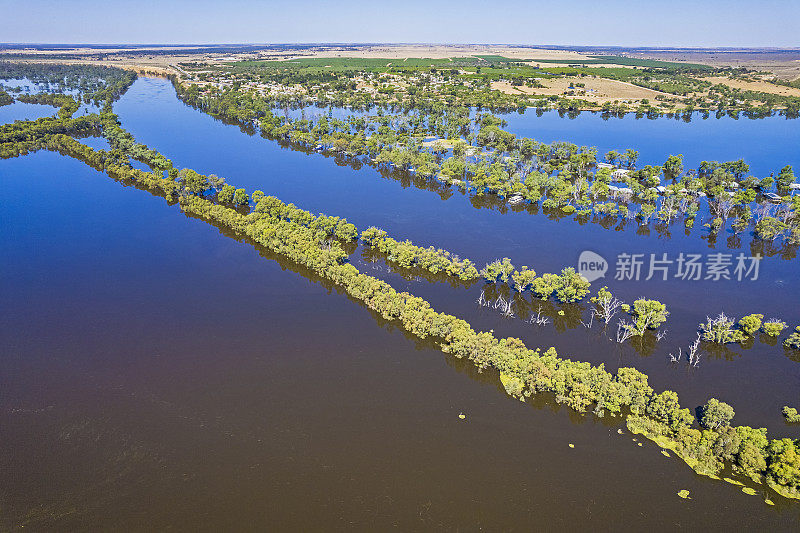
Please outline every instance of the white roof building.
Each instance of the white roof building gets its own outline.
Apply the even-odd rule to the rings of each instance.
[[[612,177],[616,179],[622,179],[626,177],[629,174],[630,170],[626,169],[617,169],[612,173]]]

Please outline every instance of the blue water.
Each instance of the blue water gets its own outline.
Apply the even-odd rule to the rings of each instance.
[[[0,124],[5,124],[20,120],[37,120],[35,119],[56,115],[57,109],[51,106],[26,103],[16,101],[8,105],[0,106]]]
[[[761,119],[733,118],[726,116],[718,119],[712,114],[707,120],[696,112],[690,122],[663,117],[655,119],[639,118],[630,113],[621,118],[605,118],[599,113],[583,112],[575,118],[560,117],[557,111],[547,111],[539,118],[535,109],[529,109],[522,115],[515,113],[501,115],[508,123],[506,129],[520,136],[533,138],[541,142],[568,141],[578,145],[597,147],[600,160],[610,149],[622,152],[629,147],[640,152],[639,164],[663,164],[669,155],[683,154],[685,169],[696,168],[702,160],[728,161],[743,158],[750,166],[750,172],[757,177],[763,177],[773,172],[777,173],[785,164],[790,164],[796,169],[800,169],[800,120],[776,116]]]
[[[361,228],[377,224],[401,238],[409,238],[422,245],[434,244],[473,258],[482,264],[498,257],[509,256],[540,271],[555,271],[574,263],[582,250],[592,249],[614,259],[618,253],[705,253],[714,251],[749,252],[750,236],[745,234],[739,247],[728,248],[727,235],[720,235],[716,246],[710,246],[699,222],[687,237],[681,224],[672,224],[669,239],[653,229],[644,234],[631,224],[623,231],[608,230],[596,223],[577,224],[569,217],[559,220],[523,212],[473,207],[474,202],[457,191],[448,189],[439,194],[413,186],[396,173],[386,178],[376,170],[366,166],[356,171],[330,157],[315,153],[308,154],[283,147],[272,141],[244,134],[238,128],[229,126],[183,104],[175,98],[174,89],[165,79],[139,79],[114,107],[122,123],[138,140],[159,150],[180,167],[190,167],[207,174],[216,174],[251,191],[258,189],[313,211],[344,216]],[[765,268],[785,283],[796,263],[775,256],[765,261]],[[580,123],[551,116],[547,120],[560,120],[562,124],[576,126]],[[750,124],[782,124],[774,121],[749,121]],[[648,121],[640,124],[656,126],[659,121]],[[635,285],[630,296],[638,296]],[[539,120],[532,114],[526,120]],[[615,124],[601,121],[595,125]],[[554,249],[559,253],[542,253]],[[793,153],[785,146],[785,153]]]
[[[108,140],[103,137],[85,137],[79,139],[81,143],[86,145],[96,150],[110,150],[110,146]]]

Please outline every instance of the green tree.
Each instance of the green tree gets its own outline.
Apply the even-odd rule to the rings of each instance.
[[[239,206],[243,206],[249,204],[249,198],[244,188],[239,188],[235,190],[233,198],[233,204]]]
[[[642,298],[635,301],[631,312],[634,318],[634,330],[638,336],[642,336],[647,329],[656,329],[665,322],[669,313],[664,304],[656,300],[651,300]]]
[[[234,198],[235,191],[235,187],[226,184],[222,188],[217,194],[217,199],[219,203],[225,204],[229,204],[233,202]]]
[[[629,168],[634,168],[639,157],[639,152],[635,150],[631,149],[626,149],[623,158],[625,160],[626,164]]]
[[[663,167],[663,171],[665,178],[670,179],[674,179],[678,177],[684,170],[683,163],[683,154],[677,155],[670,155],[665,163]]]
[[[787,165],[782,168],[776,180],[776,182],[779,188],[788,188],[795,180],[795,176],[791,165]]]
[[[674,391],[666,390],[660,394],[654,395],[651,399],[647,406],[646,411],[649,416],[669,426],[673,431],[680,428],[689,427],[694,420],[689,409],[681,408],[679,402],[678,395]]]
[[[782,485],[792,487],[796,489],[800,484],[800,455],[794,442],[788,438],[773,440],[769,445],[768,450],[770,457],[770,462],[767,475]]]
[[[191,169],[181,169],[178,174],[178,178],[184,192],[192,194],[199,195],[209,189],[209,182],[207,177]]]
[[[615,150],[610,150],[610,151],[606,153],[605,158],[607,162],[613,164],[620,159],[620,153]]]
[[[707,429],[717,430],[722,427],[729,426],[734,416],[734,410],[728,403],[721,402],[712,397],[706,404],[699,409],[699,422],[701,426]]]
[[[751,336],[758,331],[761,327],[763,318],[763,314],[753,314],[742,317],[738,322],[738,325],[743,332],[749,336]]]

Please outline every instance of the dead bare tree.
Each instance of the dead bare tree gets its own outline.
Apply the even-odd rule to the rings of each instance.
[[[730,200],[725,200],[721,198],[717,198],[710,202],[709,203],[709,207],[710,211],[715,218],[720,218],[723,222],[722,227],[724,227],[732,209],[733,209],[734,205]]]
[[[539,306],[536,315],[532,314],[529,320],[529,323],[541,326],[549,323],[550,319],[541,315],[541,306]]]
[[[796,216],[796,212],[792,208],[790,205],[781,205],[777,210],[776,216],[786,225],[792,217]]]
[[[593,316],[597,316],[599,320],[602,320],[607,326],[613,318],[619,311],[623,303],[622,301],[615,297],[610,292],[600,291],[601,294],[598,294],[594,309],[592,311]]]
[[[776,209],[776,205],[766,202],[764,202],[753,208],[753,217],[756,224],[766,217],[771,216]]]
[[[678,207],[679,212],[682,214],[686,213],[688,208],[689,203],[689,199],[687,197],[683,197],[682,199],[681,197],[680,203]]]
[[[687,354],[688,361],[691,366],[696,367],[698,366],[700,359],[700,355],[698,352],[701,340],[701,334],[697,332],[697,336],[695,340],[689,347]]]
[[[726,316],[723,311],[715,318],[707,317],[706,323],[699,325],[703,333],[703,338],[708,341],[723,344],[734,342],[737,337],[737,331],[735,327],[736,318]]]
[[[499,311],[504,317],[508,318],[512,318],[516,315],[513,310],[513,302],[510,297],[507,301],[501,294],[493,304],[493,308]]]
[[[678,214],[678,203],[675,197],[671,196],[663,198],[661,205],[661,209],[658,215],[660,219],[668,223],[670,223]]]
[[[513,302],[510,298],[502,307],[501,305],[501,311],[504,317],[509,318],[513,318],[515,317],[515,313],[513,310],[512,306]]]
[[[575,181],[573,190],[572,195],[572,201],[576,203],[576,204],[580,204],[582,200],[584,191],[587,187],[587,182],[583,177]]]
[[[618,327],[616,339],[619,344],[623,343],[633,336],[635,331],[634,325],[623,320],[618,321]]]
[[[497,299],[495,301],[493,305],[494,310],[495,309],[499,309],[504,306],[506,302],[502,295],[499,295]]]
[[[488,306],[490,304],[489,303],[485,297],[485,292],[482,290],[476,302],[479,306],[484,307]]]

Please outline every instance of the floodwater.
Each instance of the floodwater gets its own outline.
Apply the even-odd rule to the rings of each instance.
[[[0,106],[0,125],[20,120],[33,120],[44,117],[53,116],[57,113],[58,108],[47,105],[32,104],[17,101],[5,106]],[[57,92],[73,96],[81,95],[77,89],[59,91],[56,85],[33,83],[26,79],[10,79],[0,78],[0,87],[22,89],[20,92],[9,91],[10,95],[15,98],[24,95],[30,95],[45,92]],[[100,112],[100,108],[92,103],[85,103],[78,99],[80,105],[73,116],[77,117],[86,114]]]
[[[795,531],[800,523],[800,506],[773,495],[774,508],[730,485],[700,477],[677,459],[663,457],[654,444],[636,445],[618,420],[579,416],[542,398],[524,404],[505,395],[494,372],[477,373],[470,364],[446,356],[428,344],[409,337],[310,275],[169,206],[160,198],[116,182],[75,160],[43,152],[0,162],[0,176],[6,192],[0,206],[0,295],[0,472],[0,527],[57,530],[111,529],[458,530],[749,528]],[[124,127],[180,165],[223,176],[232,184],[255,188],[311,210],[346,216],[361,229],[374,224],[421,244],[435,244],[483,262],[503,254],[543,272],[574,264],[583,246],[602,253],[627,249],[641,253],[709,250],[700,232],[673,227],[671,238],[604,229],[601,225],[475,206],[457,191],[447,200],[406,176],[383,175],[368,166],[356,170],[330,157],[293,150],[226,125],[180,103],[165,80],[139,79],[116,106]],[[537,328],[519,319],[505,319],[474,304],[483,284],[461,288],[387,270],[382,262],[368,263],[359,249],[352,259],[363,270],[430,300],[435,308],[464,317],[476,327],[523,338],[528,345],[557,346],[561,354],[614,366],[635,365],[650,375],[655,388],[673,388],[691,408],[713,395],[734,405],[739,423],[768,426],[773,434],[797,436],[797,429],[783,425],[779,406],[796,403],[800,364],[764,342],[723,355],[705,354],[698,369],[668,363],[666,353],[690,341],[697,322],[704,314],[763,312],[796,324],[797,262],[776,256],[766,258],[756,282],[603,282],[628,300],[643,295],[663,300],[673,313],[666,326],[670,334],[648,356],[605,340],[601,330],[563,322]],[[675,495],[681,489],[691,490],[691,501]]]
[[[26,103],[16,101],[0,107],[0,124],[4,124],[11,123],[18,120],[36,120],[36,119],[55,115],[58,109],[50,106]]]
[[[783,165],[790,164],[796,169],[800,168],[800,120],[777,115],[758,119],[750,119],[745,117],[733,118],[727,115],[716,118],[714,112],[705,119],[702,113],[694,112],[690,121],[664,117],[649,119],[629,112],[622,117],[605,117],[600,113],[584,112],[573,118],[563,117],[556,111],[547,111],[538,117],[536,109],[527,109],[523,115],[516,113],[501,115],[509,124],[504,128],[522,137],[530,137],[542,142],[569,141],[580,146],[593,146],[598,148],[598,155],[601,159],[610,149],[622,152],[629,147],[640,152],[639,165],[648,164],[661,165],[672,154],[683,154],[685,168],[698,168],[701,161],[730,161],[742,158],[750,165],[750,173],[760,178],[773,173],[778,174]]]
[[[639,165],[662,165],[670,155],[683,154],[685,169],[697,169],[701,161],[730,161],[742,158],[750,165],[750,174],[761,178],[773,173],[777,175],[782,167],[788,164],[800,170],[800,119],[792,119],[776,114],[769,117],[751,119],[741,115],[737,118],[726,115],[717,117],[715,113],[705,116],[700,112],[694,112],[690,119],[661,117],[651,119],[631,112],[620,116],[610,116],[597,112],[582,112],[574,116],[554,110],[540,110],[529,108],[522,112],[494,114],[507,122],[502,128],[521,137],[532,138],[540,142],[568,141],[580,146],[596,147],[601,162],[608,151],[615,150],[621,153],[630,148],[639,151]],[[307,107],[293,110],[275,109],[275,115],[293,118],[317,119],[329,115],[340,120],[349,115],[377,115],[376,108],[368,113],[349,109]]]

